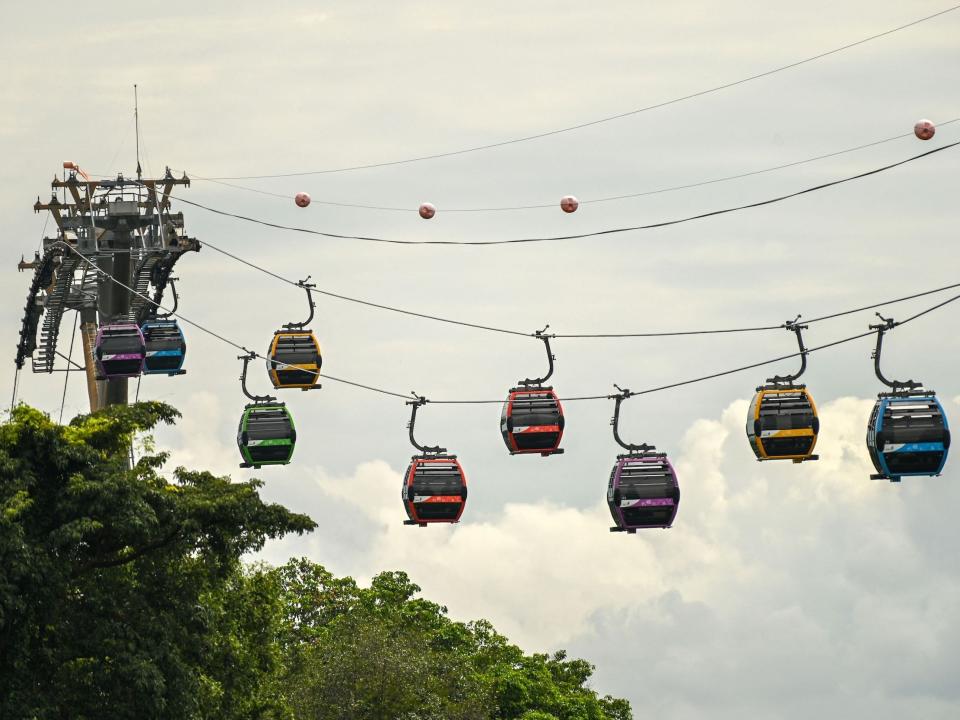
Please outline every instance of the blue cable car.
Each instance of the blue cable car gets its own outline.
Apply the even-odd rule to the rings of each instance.
[[[176,320],[170,319],[152,319],[144,322],[141,327],[146,347],[146,354],[144,364],[144,374],[165,374],[171,376],[183,374],[187,372],[182,368],[185,358],[186,344],[184,335]]]
[[[932,392],[895,395],[886,392],[879,397],[873,409],[868,427],[867,443],[871,458],[878,473],[873,479],[888,479],[895,482],[904,476],[932,476],[941,474],[947,458],[950,442],[950,433],[943,407]]]
[[[881,372],[880,363],[883,335],[898,324],[891,319],[884,318],[877,313],[884,323],[869,326],[878,332],[876,349],[873,354],[876,376],[892,391],[880,393],[872,411],[867,429],[866,444],[877,474],[871,475],[871,479],[886,479],[897,483],[904,476],[935,476],[941,473],[946,462],[950,444],[950,432],[945,412],[933,391],[924,391],[920,382],[888,380]]]

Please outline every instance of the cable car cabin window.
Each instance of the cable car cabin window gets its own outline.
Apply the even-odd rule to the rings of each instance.
[[[286,336],[282,335],[278,338],[276,348],[271,359],[287,364],[294,365],[314,365],[320,363],[320,356],[312,336]],[[281,370],[283,366],[274,366]]]
[[[761,430],[781,430],[804,429],[813,427],[815,415],[812,406],[806,393],[800,392],[794,393],[765,393],[761,401],[759,416]]]
[[[664,498],[678,499],[679,491],[672,472],[665,463],[657,462],[644,462],[642,463],[628,463],[623,466],[619,484],[620,496],[622,500],[630,500]]]
[[[134,376],[139,374],[142,370],[143,363],[142,359],[126,359],[122,360],[107,360],[102,362],[104,373],[108,376]]]
[[[412,487],[415,495],[459,495],[463,487],[462,477],[457,473],[453,473],[429,477],[424,477],[418,472],[414,479]]]
[[[922,403],[889,403],[885,409],[882,424],[884,444],[927,443],[943,442],[946,435],[944,417],[937,406],[923,401]]]
[[[182,364],[183,356],[179,353],[163,355],[150,354],[149,349],[145,363],[147,371],[179,371]]]
[[[139,335],[135,334],[123,335],[110,335],[104,334],[100,347],[100,355],[144,354],[144,345]]]
[[[803,436],[785,437],[781,438],[773,437],[762,438],[761,441],[768,456],[779,456],[808,455],[812,450],[815,439],[812,435]]]
[[[293,446],[289,444],[282,444],[280,445],[256,446],[248,447],[247,450],[252,461],[257,463],[280,462],[288,462],[293,450]]]
[[[656,506],[621,508],[625,526],[643,526],[650,525],[655,526],[670,525],[675,515],[675,505],[669,505],[665,506]]]
[[[417,516],[422,520],[456,520],[461,510],[463,502],[421,502],[415,504],[415,511]]]
[[[928,474],[935,474],[939,472],[944,459],[944,451],[927,451],[923,452],[896,452],[884,453],[884,458],[891,475]]]
[[[250,415],[247,425],[247,436],[250,441],[267,440],[289,440],[294,438],[293,431],[288,415],[282,410],[271,410],[267,411],[256,411]]]
[[[153,326],[145,325],[143,328],[144,337],[148,351],[175,350],[181,350],[185,344],[182,334],[176,326]]]

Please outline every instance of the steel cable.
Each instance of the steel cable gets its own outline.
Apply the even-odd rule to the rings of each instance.
[[[929,21],[960,9],[960,5],[954,5],[938,12],[820,53],[746,77],[664,101],[608,116],[561,128],[507,140],[450,151],[397,160],[329,169],[259,175],[227,176],[212,178],[218,180],[242,180],[290,177],[339,173],[407,164],[467,154],[553,136],[621,119],[679,103],[692,99],[712,94],[822,59]]]

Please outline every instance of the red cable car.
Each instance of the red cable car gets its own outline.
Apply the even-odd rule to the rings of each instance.
[[[511,388],[502,409],[500,427],[504,442],[511,455],[538,453],[543,456],[564,453],[559,447],[565,424],[562,406],[552,387],[542,386],[553,374],[555,357],[551,353],[549,341],[551,336],[545,334],[546,328],[536,333],[536,337],[545,343],[549,366],[547,374],[543,378],[521,380],[518,387]]]
[[[427,402],[426,398],[415,395],[416,400],[408,402],[412,407],[411,419],[408,425],[410,443],[422,454],[413,456],[405,473],[401,495],[408,518],[403,524],[424,527],[431,523],[457,523],[462,515],[467,497],[467,484],[465,474],[456,456],[445,454],[447,449],[437,446],[422,446],[413,438],[417,409]]]
[[[455,523],[459,521],[465,506],[467,495],[466,477],[455,455],[434,455],[422,457],[413,457],[406,471],[402,495],[408,519],[405,524],[424,527],[429,523]]]
[[[505,443],[511,454],[526,454],[539,453],[545,456],[564,452],[559,448],[565,423],[561,402],[551,387],[533,389],[523,388],[512,388],[504,404],[501,416],[501,432]]]

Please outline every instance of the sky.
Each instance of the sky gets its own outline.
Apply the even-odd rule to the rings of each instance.
[[[4,220],[0,343],[13,356],[29,277],[14,266],[39,246],[46,220],[31,208],[66,159],[95,174],[133,173],[133,83],[139,86],[142,160],[147,172],[185,171],[194,182],[181,196],[221,210],[329,232],[419,240],[486,240],[574,233],[655,222],[756,201],[852,175],[960,140],[960,123],[943,125],[927,144],[912,137],[744,179],[618,201],[584,204],[570,216],[556,206],[566,193],[587,201],[741,174],[910,133],[916,119],[960,119],[960,103],[951,94],[960,70],[960,11],[781,73],[623,119],[486,151],[373,169],[233,183],[263,192],[228,187],[202,178],[292,173],[384,162],[498,142],[594,120],[721,85],[873,35],[949,7],[932,2],[763,3],[509,2],[190,3],[176,0],[157,6],[4,3],[0,18],[0,215]],[[509,457],[498,433],[498,405],[427,405],[418,416],[418,439],[457,452],[470,482],[469,503],[459,526],[406,528],[398,488],[410,455],[404,402],[326,380],[321,390],[285,395],[300,431],[291,466],[241,471],[234,438],[243,403],[236,350],[189,327],[186,376],[143,379],[139,397],[171,402],[184,413],[179,425],[156,434],[172,463],[264,481],[263,497],[311,515],[320,525],[312,535],[269,543],[258,557],[274,563],[302,555],[364,582],[381,570],[403,569],[456,619],[486,618],[528,651],[567,650],[596,664],[595,689],[631,699],[637,718],[956,717],[960,704],[960,571],[952,553],[960,538],[952,513],[960,498],[954,461],[939,478],[873,483],[863,435],[878,387],[869,338],[812,354],[805,379],[821,409],[820,461],[799,466],[755,462],[743,432],[747,402],[764,377],[792,370],[795,360],[630,400],[623,407],[621,432],[628,441],[653,443],[673,457],[684,495],[672,530],[610,534],[604,489],[618,449],[608,428],[613,402],[567,402],[563,456]],[[656,230],[548,244],[492,247],[410,247],[337,240],[255,226],[182,204],[187,232],[294,281],[309,274],[323,290],[465,321],[532,332],[548,324],[556,333],[633,332],[776,325],[801,313],[808,318],[958,282],[956,149],[881,174],[765,207]],[[324,371],[341,378],[436,399],[494,399],[546,366],[539,341],[421,320],[320,296],[313,326],[324,348]],[[554,387],[561,396],[603,395],[619,384],[638,391],[794,352],[794,337],[780,330],[737,335],[556,341]],[[205,247],[177,264],[182,315],[244,345],[265,350],[275,328],[305,316],[303,293]],[[885,343],[884,368],[937,390],[950,417],[959,416],[957,303],[893,331]],[[20,374],[19,399],[65,418],[87,410],[82,381],[26,372]],[[815,346],[867,330],[872,310],[811,326],[806,341]],[[921,311],[950,293],[883,308],[896,319]],[[449,209],[553,204],[524,211],[454,212]],[[0,380],[4,407],[12,394],[13,362]],[[409,208],[403,213],[327,205],[322,202]],[[251,390],[266,392],[267,374],[251,369]],[[430,222],[415,214],[423,200],[439,208]],[[292,203],[299,190],[315,199],[307,210]]]

